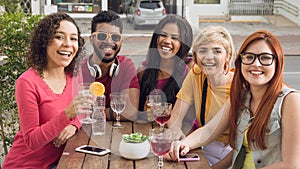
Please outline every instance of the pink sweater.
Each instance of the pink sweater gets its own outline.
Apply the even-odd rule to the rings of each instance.
[[[20,120],[20,131],[16,134],[13,145],[6,157],[2,167],[4,169],[39,168],[48,168],[59,160],[64,148],[64,146],[57,148],[53,145],[52,141],[67,125],[72,124],[79,129],[82,126],[76,117],[71,121],[67,118],[64,112],[65,107],[72,101],[72,78],[69,74],[67,77],[67,84],[62,94],[55,94],[35,71],[31,68],[30,68],[20,76],[16,82],[15,94],[18,107],[18,112]]]

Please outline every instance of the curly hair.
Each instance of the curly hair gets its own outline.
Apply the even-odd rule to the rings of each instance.
[[[59,28],[60,24],[61,21],[65,20],[70,22],[74,24],[76,27],[78,31],[78,50],[75,56],[70,64],[66,67],[65,68],[65,72],[68,73],[72,73],[74,70],[76,59],[79,55],[79,54],[82,50],[84,45],[84,40],[81,36],[81,33],[78,26],[74,20],[67,14],[62,12],[58,12],[46,16],[41,20],[35,28],[32,34],[30,42],[30,48],[29,55],[27,59],[30,66],[34,68],[41,77],[43,77],[43,70],[47,65],[48,60],[47,59],[47,48],[49,44],[51,44],[57,29]]]
[[[123,26],[122,23],[120,19],[120,16],[115,13],[116,12],[110,11],[100,11],[92,18],[91,29],[91,33],[95,32],[96,30],[97,24],[104,23],[109,23],[114,26],[119,27],[120,31],[121,34],[123,30]]]
[[[186,65],[184,61],[192,45],[193,38],[193,34],[192,29],[190,25],[186,19],[178,15],[174,14],[169,14],[159,22],[155,29],[150,43],[149,48],[147,55],[145,68],[140,84],[140,99],[139,110],[142,110],[146,100],[146,97],[154,88],[155,90],[158,77],[159,69],[161,61],[161,57],[158,51],[157,46],[158,39],[160,35],[161,30],[163,29],[165,25],[169,24],[173,24],[173,23],[177,25],[179,29],[180,48],[176,55],[174,63],[174,70],[172,74],[167,83],[162,90],[166,95],[166,100],[174,105],[176,98],[177,93],[181,87],[184,77],[183,73]]]

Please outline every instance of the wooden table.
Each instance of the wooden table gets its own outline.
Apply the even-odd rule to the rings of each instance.
[[[91,133],[91,125],[83,125],[82,129],[74,136],[67,142],[64,152],[58,164],[57,169],[121,169],[153,169],[158,168],[158,158],[151,153],[145,158],[140,160],[129,160],[124,158],[119,155],[119,144],[121,140],[123,134],[128,134],[136,132],[140,132],[148,136],[150,129],[154,127],[159,127],[154,124],[150,123],[124,122],[120,123],[125,127],[117,129],[112,128],[112,122],[107,122],[106,129],[106,133],[101,136],[96,136]],[[163,169],[175,169],[179,168],[186,169],[209,169],[210,167],[205,157],[201,152],[201,149],[191,151],[200,154],[200,161],[194,162],[170,162],[164,161]],[[110,149],[112,153],[104,156],[98,156],[87,154],[75,152],[75,148],[85,144],[108,148]]]

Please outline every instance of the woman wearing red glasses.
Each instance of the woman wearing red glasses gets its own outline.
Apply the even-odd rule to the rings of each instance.
[[[223,107],[214,118],[203,127],[194,132],[179,143],[169,155],[173,160],[177,160],[179,155],[184,155],[190,150],[207,144],[212,141],[228,128],[229,130],[229,143],[234,150],[232,164],[232,169],[251,169],[249,168],[277,169],[300,168],[300,135],[298,134],[300,131],[300,92],[285,85],[283,79],[284,55],[279,41],[276,36],[267,31],[263,30],[254,33],[247,38],[242,45],[235,61],[235,72],[231,88],[230,99]]]

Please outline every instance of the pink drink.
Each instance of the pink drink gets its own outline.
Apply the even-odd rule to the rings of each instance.
[[[154,117],[155,121],[161,125],[163,125],[167,123],[171,116],[171,114],[166,114],[158,115],[154,114]]]
[[[151,146],[153,153],[154,153],[158,156],[163,156],[169,152],[171,148],[172,140],[165,139],[161,139],[157,138],[156,139],[152,139],[151,142]]]

